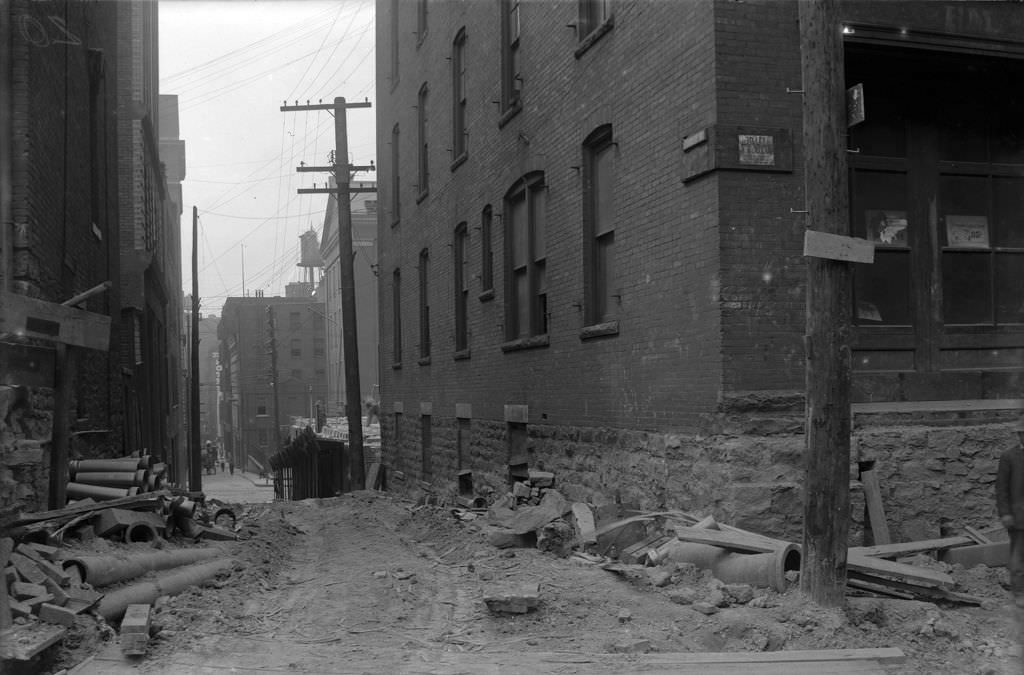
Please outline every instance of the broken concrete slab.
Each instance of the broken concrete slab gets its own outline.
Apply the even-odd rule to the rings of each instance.
[[[509,613],[524,614],[539,607],[539,583],[525,583],[516,588],[500,587],[491,588],[482,599],[490,611],[498,613]]]
[[[36,584],[24,582],[14,582],[10,587],[10,594],[17,600],[23,600],[44,595],[48,592],[46,588],[43,584]]]
[[[581,543],[585,546],[597,543],[597,538],[595,532],[595,522],[593,513],[587,504],[580,502],[575,502],[571,508],[574,521]]]
[[[151,607],[147,604],[131,604],[126,608],[124,616],[121,622],[120,630],[121,650],[126,655],[143,655],[148,647],[151,618]]]
[[[39,618],[44,621],[69,627],[73,626],[75,622],[76,613],[72,610],[48,602],[41,605],[39,611]]]
[[[10,553],[10,561],[16,569],[21,578],[30,583],[37,584],[42,584],[47,577],[37,566],[34,561],[27,557],[16,552]]]

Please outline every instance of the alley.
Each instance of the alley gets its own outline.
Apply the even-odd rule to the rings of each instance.
[[[622,576],[576,557],[561,558],[534,548],[497,549],[487,543],[484,519],[461,522],[445,507],[420,506],[388,493],[359,492],[337,498],[245,506],[241,531],[250,538],[228,548],[238,563],[233,573],[213,585],[158,602],[154,621],[161,627],[143,660],[125,659],[114,640],[71,672],[80,675],[114,675],[123,673],[212,674],[229,672],[302,673],[518,674],[523,673],[878,673],[922,675],[935,672],[1016,673],[1012,618],[1007,609],[962,608],[954,611],[927,603],[866,598],[850,600],[850,610],[824,610],[806,602],[794,588],[784,594],[758,589],[759,602],[726,607],[708,616],[681,602],[680,596],[702,597],[717,585],[697,570],[676,569],[669,584],[656,587],[642,566]],[[489,611],[482,599],[496,587],[513,588],[524,582],[540,585],[538,610],[516,615]],[[905,661],[800,661],[849,654],[856,649],[884,650],[895,647],[907,654]],[[210,482],[210,490],[240,480],[218,477]],[[988,590],[997,597],[1003,591],[993,584]]]
[[[202,488],[205,495],[210,498],[214,498],[227,503],[240,503],[255,504],[273,501],[274,496],[273,487],[270,481],[250,472],[244,474],[237,467],[233,473],[218,469],[216,473],[202,476]]]

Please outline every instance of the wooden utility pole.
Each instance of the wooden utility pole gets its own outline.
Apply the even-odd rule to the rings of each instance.
[[[266,308],[268,327],[268,347],[270,358],[270,381],[273,391],[273,398],[272,403],[273,407],[274,423],[273,437],[275,452],[281,449],[282,443],[280,431],[280,419],[279,386],[277,362],[277,348],[275,318],[273,307],[269,304]]]
[[[372,170],[373,167],[354,167],[348,163],[347,130],[347,108],[370,107],[369,102],[347,103],[345,97],[335,97],[333,105],[327,104],[281,106],[282,111],[332,110],[335,118],[336,147],[334,165],[329,167],[300,166],[299,171],[329,171],[335,175],[336,188],[300,189],[299,194],[320,193],[335,193],[338,207],[340,296],[342,309],[342,347],[345,372],[345,394],[348,437],[350,484],[361,490],[365,483],[362,419],[357,332],[357,318],[355,293],[350,194],[354,191],[350,186],[350,170]]]
[[[198,492],[202,490],[202,453],[199,424],[200,412],[199,381],[199,307],[198,284],[198,214],[197,207],[193,206],[192,248],[192,300],[190,350],[190,414],[189,435],[190,449],[189,472],[189,490]]]
[[[849,344],[851,305],[851,270],[849,261],[808,256],[806,331],[806,432],[804,518],[801,588],[815,602],[828,607],[842,606],[845,596],[847,541],[849,528],[850,414],[851,358]],[[799,20],[803,89],[803,111],[807,223],[809,230],[842,236],[849,235],[846,127],[843,47],[837,0],[799,0]]]

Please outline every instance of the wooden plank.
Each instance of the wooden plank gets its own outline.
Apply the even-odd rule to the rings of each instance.
[[[884,545],[892,543],[886,519],[882,502],[880,486],[877,474],[873,469],[861,472],[860,476],[861,482],[864,488],[865,502],[869,517],[869,523],[875,543]]]
[[[1006,567],[1009,560],[1009,542],[992,542],[994,543],[960,547],[940,552],[939,559],[943,562],[950,564],[962,564],[966,569],[982,564],[992,567]]]
[[[879,582],[887,579],[943,588],[951,588],[955,583],[951,576],[941,572],[911,565],[894,562],[879,558],[854,554],[848,554],[847,565],[848,570],[879,578]]]
[[[739,533],[717,530],[677,526],[675,530],[677,537],[683,541],[717,546],[728,550],[749,553],[756,553],[773,552],[781,548],[775,542],[765,541],[759,537],[746,537]]]
[[[99,503],[77,504],[54,510],[21,514],[10,525],[15,527],[37,522],[48,521],[63,521],[79,515],[113,507],[145,508],[151,510],[161,506],[161,500],[170,496],[169,491],[159,491],[109,500]]]
[[[7,582],[5,577],[0,584],[0,630],[9,628],[12,624],[12,620],[10,602],[7,591]],[[6,537],[0,539],[0,571],[6,568],[11,553],[13,549],[13,539]]]
[[[864,239],[806,229],[803,254],[807,256],[826,259],[860,263],[874,263],[874,243]]]
[[[970,526],[964,526],[964,529],[969,537],[973,539],[978,544],[991,544],[993,541],[976,529]]]
[[[879,584],[877,578],[871,577],[862,577],[856,572],[850,572],[847,581],[847,585],[895,597],[914,599],[926,599],[930,601],[935,601],[939,600],[977,606],[981,606],[985,602],[982,598],[941,588],[926,587],[889,580]]]
[[[974,540],[965,536],[896,543],[866,547],[851,547],[848,553],[871,557],[884,558],[894,558],[912,555],[920,553],[971,545]]]
[[[597,543],[597,538],[595,532],[595,523],[593,514],[590,508],[587,504],[581,502],[577,502],[572,505],[572,513],[583,544],[588,545]]]
[[[4,332],[102,351],[108,351],[111,320],[108,316],[50,302],[7,291],[0,291],[0,332]]]
[[[789,650],[769,652],[681,652],[634,654],[592,653],[584,654],[557,652],[529,652],[473,654],[465,653],[438,653],[438,657],[449,655],[457,659],[470,661],[479,658],[496,664],[501,657],[511,659],[525,667],[522,672],[527,672],[529,666],[540,664],[591,664],[612,663],[619,659],[627,660],[634,668],[641,665],[662,665],[671,666],[702,665],[706,666],[734,664],[743,666],[747,669],[739,672],[751,672],[750,665],[766,665],[775,664],[796,667],[800,664],[849,663],[864,661],[887,665],[904,663],[905,655],[900,648],[891,647],[879,648],[803,650]],[[782,671],[765,671],[758,668],[757,673]],[[631,668],[629,672],[637,672]]]
[[[63,639],[68,632],[67,628],[40,622],[13,626],[0,632],[0,659],[9,659],[21,661],[27,661],[33,658],[48,647]]]
[[[372,462],[369,466],[367,474],[365,488],[368,490],[376,489],[377,478],[380,468],[380,462]]]

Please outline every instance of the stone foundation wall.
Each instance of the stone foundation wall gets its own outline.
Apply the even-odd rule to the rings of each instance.
[[[685,435],[602,428],[575,428],[530,423],[527,451],[531,468],[555,472],[557,488],[568,498],[598,505],[619,501],[650,510],[669,508],[711,514],[723,522],[765,534],[800,540],[802,531],[802,493],[804,440],[801,417],[785,413],[772,416],[734,416],[713,420],[710,433]],[[860,463],[873,460],[893,541],[906,541],[962,532],[964,524],[980,528],[997,525],[994,502],[994,478],[999,454],[1016,443],[1009,416],[1004,419],[941,421],[942,426],[887,420],[856,425],[851,451],[851,545],[864,543],[864,500],[858,479]],[[400,443],[394,444],[395,414],[382,419],[383,453],[388,469],[402,471],[406,480],[389,482],[392,490],[414,490],[421,479],[442,493],[457,494],[456,419],[431,417],[430,474],[422,473],[421,419],[403,414]],[[502,492],[507,487],[508,425],[490,420],[472,420],[460,467],[472,470],[476,490],[488,486]]]
[[[52,423],[53,389],[6,386],[0,386],[0,519],[20,510],[31,511],[47,509],[49,466],[49,445]]]

